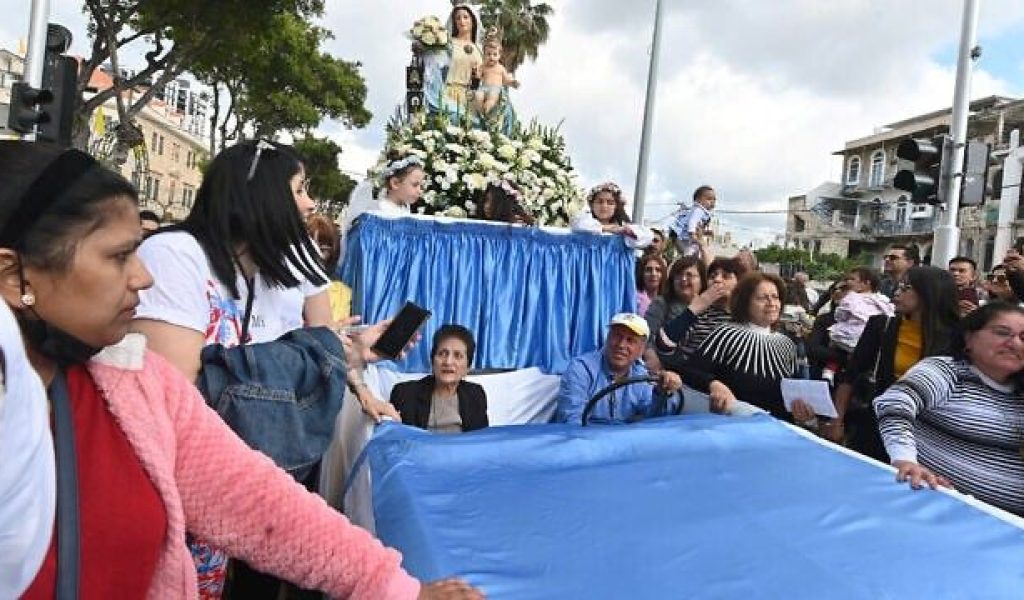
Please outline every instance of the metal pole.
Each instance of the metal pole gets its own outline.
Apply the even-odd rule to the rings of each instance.
[[[23,80],[30,86],[37,89],[41,88],[44,66],[48,23],[50,11],[50,0],[32,0],[28,44],[24,65]],[[35,133],[22,135],[22,138],[30,141],[35,139]]]
[[[969,100],[972,72],[973,50],[975,46],[980,4],[980,0],[965,0],[960,41],[951,128],[953,148],[950,161],[943,162],[940,178],[947,183],[946,211],[943,224],[936,230],[932,251],[932,265],[946,269],[949,260],[958,254],[960,230],[957,225],[964,158],[969,111]]]
[[[642,224],[644,216],[644,210],[647,179],[648,156],[650,147],[651,129],[653,122],[660,49],[662,16],[661,5],[661,0],[655,0],[655,17],[648,77],[639,157],[637,171],[632,218],[634,223]]]

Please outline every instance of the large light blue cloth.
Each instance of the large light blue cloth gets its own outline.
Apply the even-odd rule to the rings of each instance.
[[[741,418],[695,414],[616,426],[531,425],[493,428],[455,436],[437,435],[395,424],[382,425],[366,448],[372,479],[376,533],[385,544],[401,550],[408,572],[424,581],[455,575],[465,578],[492,599],[573,598],[604,599],[721,598],[816,598],[873,600],[879,598],[1020,598],[1024,592],[1024,530],[951,496],[931,490],[914,491],[895,482],[893,473],[805,438],[768,416]]]
[[[342,280],[353,288],[353,314],[360,314],[368,324],[394,315],[408,299],[434,312],[422,331],[424,339],[397,367],[401,371],[430,372],[430,338],[443,323],[463,324],[475,334],[477,346],[475,369],[538,367],[548,373],[560,373],[572,358],[600,347],[606,333],[606,325],[614,313],[635,310],[634,256],[619,236],[550,232],[535,228],[485,223],[443,221],[423,218],[386,218],[370,214],[362,215],[347,238],[345,261],[340,270]]]

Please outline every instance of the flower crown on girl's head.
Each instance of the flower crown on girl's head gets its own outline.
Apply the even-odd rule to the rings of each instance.
[[[381,172],[380,177],[381,183],[386,185],[388,180],[402,170],[411,166],[415,166],[423,168],[424,164],[422,160],[419,156],[413,154],[400,159],[389,162],[385,168]]]
[[[609,181],[610,182],[605,182],[595,186],[588,192],[586,200],[589,205],[597,195],[603,192],[608,192],[614,195],[617,200],[621,198],[622,192],[621,188],[613,182]]]
[[[497,184],[506,194],[508,196],[516,200],[520,199],[520,191],[508,180],[503,179]]]

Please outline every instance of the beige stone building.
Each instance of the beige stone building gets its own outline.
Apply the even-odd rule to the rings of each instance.
[[[843,159],[842,182],[825,182],[806,193],[789,198],[786,234],[786,243],[815,252],[832,252],[845,256],[865,255],[870,265],[880,266],[882,251],[892,243],[915,243],[921,248],[922,257],[929,254],[934,231],[943,215],[935,206],[911,204],[908,193],[894,188],[892,183],[899,166],[895,152],[899,143],[906,138],[926,138],[949,132],[952,111],[948,109],[917,116],[882,127],[872,135],[846,142],[843,149],[834,153]],[[962,208],[959,217],[961,232],[959,254],[973,257],[985,270],[992,265],[992,249],[999,203],[1002,196],[1000,157],[1006,154],[1010,130],[1024,127],[1024,100],[993,96],[972,102],[967,138],[989,143],[994,159],[989,169],[990,191],[983,206]],[[1018,214],[1016,224],[1024,234],[1024,215]]]
[[[201,113],[198,120],[190,98],[184,110],[175,93],[175,102],[153,99],[136,117],[145,137],[145,147],[129,154],[119,168],[122,174],[139,189],[141,208],[152,210],[168,221],[181,220],[193,206],[202,175],[201,167],[208,155],[202,133]],[[110,161],[118,118],[115,99],[111,99],[95,111],[90,122],[90,136],[89,151],[98,157]],[[15,137],[14,132],[6,129],[11,85],[21,79],[24,68],[24,59],[20,54],[0,48],[0,137]],[[96,69],[90,81],[90,93],[97,93],[112,86],[111,74],[102,69]],[[140,91],[128,91],[126,100],[131,101]]]
[[[134,151],[120,167],[122,174],[139,189],[141,208],[152,210],[167,221],[177,221],[185,217],[193,205],[202,177],[201,166],[208,156],[204,141],[189,130],[189,117],[174,106],[155,98],[135,117],[145,139],[145,150]],[[92,136],[91,148],[99,155],[113,142],[113,131],[117,124],[116,101],[112,99],[96,110],[91,122]],[[112,85],[110,74],[98,68],[89,84],[97,92]],[[129,96],[141,93],[133,90]]]

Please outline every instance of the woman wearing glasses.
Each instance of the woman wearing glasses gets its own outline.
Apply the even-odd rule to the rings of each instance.
[[[909,481],[912,488],[950,486],[992,505],[1019,515],[1024,515],[1024,407],[1020,394],[1020,378],[1024,369],[1024,309],[1012,303],[992,302],[970,313],[961,322],[962,333],[954,343],[953,357],[932,357],[923,359],[873,402],[885,447],[896,469],[898,481]]]
[[[949,355],[950,340],[959,320],[956,287],[951,275],[945,270],[929,266],[909,268],[897,283],[894,303],[897,316],[876,315],[870,318],[847,363],[846,370],[838,380],[834,400],[840,418],[832,420],[822,431],[823,436],[838,442],[847,437],[845,429],[849,429],[848,443],[851,448],[865,455],[887,463],[888,457],[882,444],[874,412],[870,406],[872,400],[924,357]],[[795,413],[798,419],[809,416]]]

